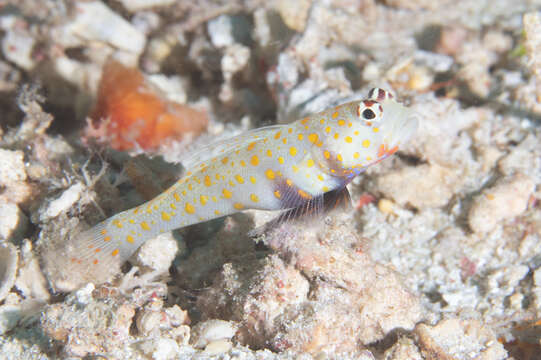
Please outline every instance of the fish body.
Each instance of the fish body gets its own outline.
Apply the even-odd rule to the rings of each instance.
[[[288,124],[258,129],[206,147],[193,156],[198,160],[190,162],[186,174],[167,190],[155,198],[139,206],[119,213],[74,237],[69,243],[64,257],[71,263],[87,269],[120,266],[147,240],[161,233],[193,224],[232,214],[246,209],[283,210],[293,209],[322,198],[324,194],[344,188],[354,177],[370,166],[394,153],[416,131],[417,119],[413,112],[393,99],[391,94],[381,89],[375,88],[370,91],[368,99],[346,103]]]

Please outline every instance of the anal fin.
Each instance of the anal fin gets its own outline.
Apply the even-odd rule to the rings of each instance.
[[[266,232],[275,228],[283,223],[304,218],[307,219],[314,219],[327,213],[337,209],[349,209],[352,207],[351,202],[351,198],[348,189],[344,185],[344,187],[327,192],[317,196],[312,197],[296,207],[285,210],[276,217],[265,224],[249,232],[249,236],[254,237],[260,236]]]

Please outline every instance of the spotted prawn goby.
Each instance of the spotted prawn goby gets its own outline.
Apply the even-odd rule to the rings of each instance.
[[[189,171],[170,188],[155,198],[139,206],[122,212],[79,234],[69,241],[63,254],[68,263],[65,267],[88,273],[88,281],[101,282],[106,281],[101,269],[117,269],[147,240],[164,232],[238,212],[244,209],[284,210],[289,211],[315,203],[329,193],[345,190],[345,186],[357,175],[370,166],[393,154],[416,131],[417,119],[412,111],[395,101],[390,93],[374,87],[369,93],[368,99],[346,103],[286,125],[280,125],[257,129],[227,140],[212,144],[193,155],[193,161],[184,164]]]

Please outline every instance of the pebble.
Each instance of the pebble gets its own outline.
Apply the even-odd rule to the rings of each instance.
[[[81,197],[84,186],[81,182],[77,182],[62,193],[61,196],[56,199],[49,202],[44,208],[40,210],[39,220],[42,222],[49,220],[69,210]]]
[[[481,194],[476,197],[469,212],[468,220],[470,228],[477,233],[486,233],[492,230],[503,220],[509,220],[519,215],[526,210],[530,196],[534,190],[535,184],[531,178],[520,173],[513,176],[501,179],[493,186],[484,190]]]
[[[199,323],[192,328],[193,335],[192,342],[196,348],[204,348],[211,343],[220,340],[229,340],[235,335],[237,328],[234,323],[217,319],[212,319]]]
[[[5,240],[14,242],[19,240],[25,234],[28,227],[28,220],[26,216],[15,203],[9,203],[0,202],[0,238]]]

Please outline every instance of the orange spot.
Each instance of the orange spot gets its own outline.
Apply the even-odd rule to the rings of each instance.
[[[128,243],[132,244],[134,243],[134,239],[133,236],[129,235],[127,235],[126,240]]]
[[[177,202],[181,200],[181,199],[179,194],[175,192],[174,194],[173,192],[173,195],[175,199]]]
[[[270,150],[267,150],[267,155],[268,157],[272,157],[272,150],[268,149]]]
[[[267,177],[267,178],[272,180],[275,179],[275,174],[273,170],[269,169],[268,170],[267,169],[265,173]]]
[[[208,197],[204,195],[201,195],[200,197],[200,201],[201,205],[205,205],[208,201]]]
[[[102,234],[100,235],[105,235],[107,232],[106,228],[105,230],[104,228],[103,231],[102,229],[100,233]]]
[[[222,164],[226,164],[229,160],[228,157],[225,157],[221,160]]]
[[[349,136],[347,136],[343,139],[348,143],[352,143],[352,138]]]
[[[302,190],[298,190],[298,194],[303,198],[308,199],[312,198],[310,197],[312,196]]]
[[[279,199],[281,198],[281,194],[280,191],[276,190],[275,192],[274,190],[274,196]]]
[[[146,231],[150,230],[150,227],[147,222],[142,222],[140,225],[143,230],[148,230]]]
[[[244,179],[243,177],[239,175],[235,175],[235,178],[238,183],[242,184],[244,183]]]
[[[241,203],[236,203],[232,206],[234,206],[234,208],[238,210],[242,210],[244,207],[245,206]]]
[[[378,157],[382,157],[384,156],[386,152],[386,148],[385,144],[381,144],[378,150],[378,154],[377,155]]]
[[[274,138],[277,139],[279,139],[281,135],[281,132],[279,131],[275,134]]]
[[[291,146],[290,151],[291,156],[295,156],[297,153],[297,149],[296,147],[292,147]]]
[[[307,121],[308,123],[308,118],[305,118],[301,120],[301,122],[300,120],[301,124],[306,125]]]
[[[326,150],[324,152],[324,157],[327,159],[331,158],[330,157],[330,152]]]
[[[111,240],[111,237],[110,236],[106,236],[104,239],[105,242],[107,242]]]
[[[284,164],[284,158],[280,156],[278,159],[278,161],[280,164]]]
[[[128,150],[139,146],[144,149],[157,148],[166,138],[182,138],[183,134],[188,132],[197,134],[205,129],[208,121],[206,115],[191,108],[164,99],[149,86],[143,75],[138,69],[127,67],[116,61],[109,61],[104,67],[99,85],[97,102],[90,115],[91,121],[85,131],[85,138],[96,138],[101,141],[109,143],[112,148],[119,150]]]
[[[308,140],[312,143],[316,143],[319,139],[318,135],[315,133],[313,133],[308,136]]]
[[[232,193],[227,189],[223,189],[222,193],[223,193],[224,198],[228,199],[232,197]]]
[[[345,121],[343,119],[339,119],[341,120],[338,120],[338,125],[340,126],[344,126],[345,125]]]
[[[94,259],[93,262],[94,265],[97,265],[98,263],[98,259]]]
[[[250,162],[253,166],[257,166],[259,163],[259,159],[257,155],[253,155],[251,158]]]
[[[119,249],[116,249],[112,251],[111,255],[114,256],[118,255],[119,251]]]
[[[209,175],[206,175],[204,179],[204,182],[205,186],[210,187],[212,184],[211,180]],[[176,200],[179,201],[181,200]]]
[[[257,142],[252,142],[248,145],[247,150],[250,151],[255,147],[256,143]]]
[[[393,148],[387,151],[387,155],[391,156],[392,155],[397,151],[398,151],[398,146],[394,146]]]
[[[252,194],[251,193],[250,198],[253,202],[258,202],[259,200],[258,196],[254,194]]]
[[[162,212],[162,219],[166,221],[169,221],[171,218],[170,214],[166,212]]]
[[[185,207],[185,211],[189,214],[191,214],[195,213],[195,209],[194,206],[189,203],[186,203]]]
[[[332,118],[334,119],[338,117],[339,113],[337,111],[332,114]]]

